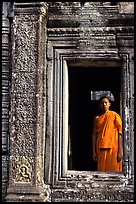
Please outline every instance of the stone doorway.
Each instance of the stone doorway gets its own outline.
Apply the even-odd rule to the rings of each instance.
[[[106,91],[111,93],[114,98],[112,102],[111,110],[118,112],[120,114],[121,81],[121,68],[117,67],[76,67],[71,67],[68,69],[69,77],[69,128],[70,134],[69,134],[71,142],[71,148],[69,158],[69,163],[68,168],[73,170],[90,171],[96,171],[96,163],[92,159],[92,139],[91,139],[93,124],[93,117],[98,113],[97,103],[96,99],[91,98],[91,93],[94,93],[94,96],[100,92],[102,93]]]

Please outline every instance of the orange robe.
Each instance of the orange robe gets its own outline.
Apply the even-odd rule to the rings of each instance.
[[[96,147],[98,158],[97,169],[98,171],[109,172],[118,172],[122,171],[122,160],[119,162],[117,162],[118,143],[118,133],[121,133],[122,135],[122,122],[120,117],[116,112],[112,111],[109,110],[104,114],[98,117],[97,120],[97,124],[96,128],[97,134]]]

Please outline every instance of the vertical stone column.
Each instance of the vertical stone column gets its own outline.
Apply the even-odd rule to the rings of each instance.
[[[44,97],[45,89],[44,91],[46,59],[45,60],[46,52],[46,33],[47,11],[47,3],[43,2],[14,3],[14,12],[12,40],[13,44],[12,49],[12,80],[11,103],[10,133],[10,147],[9,188],[8,186],[6,201],[29,201],[33,202],[38,201],[45,201],[49,200],[49,188],[44,183],[44,168],[45,128],[45,102]]]
[[[8,160],[8,147],[9,129],[9,102],[10,78],[10,68],[9,64],[10,58],[10,53],[9,55],[10,47],[9,45],[10,41],[9,37],[10,35],[10,24],[8,16],[9,16],[8,10],[10,3],[11,2],[3,2],[2,5],[2,198],[4,199],[6,194],[8,178],[7,174],[8,170],[7,162]]]

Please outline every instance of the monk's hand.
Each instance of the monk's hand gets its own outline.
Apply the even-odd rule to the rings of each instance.
[[[122,152],[118,152],[117,155],[117,162],[120,162],[123,158],[123,152],[121,151]]]
[[[96,161],[98,160],[98,157],[96,153],[94,151],[93,156],[93,160]]]

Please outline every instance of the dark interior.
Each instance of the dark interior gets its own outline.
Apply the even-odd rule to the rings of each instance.
[[[90,93],[92,91],[111,91],[115,99],[115,100],[112,104],[110,109],[115,111],[119,113],[120,111],[120,83],[121,79],[120,72],[121,68],[111,67],[101,68],[97,67],[93,68],[85,67],[86,68],[76,67],[69,67],[68,73],[69,75],[69,115],[70,135],[71,139],[72,157],[69,161],[68,168],[73,170],[92,171],[96,171],[96,162],[93,161],[92,156],[92,137],[91,139],[93,124],[93,118],[97,113],[98,109],[97,105],[97,101],[91,100]]]

